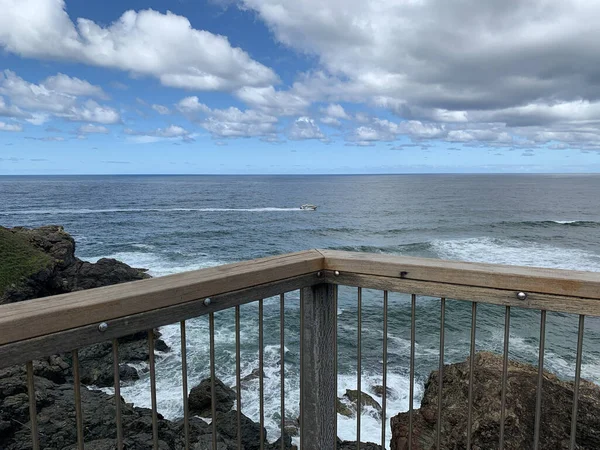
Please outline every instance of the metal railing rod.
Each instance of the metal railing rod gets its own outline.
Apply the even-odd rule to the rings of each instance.
[[[114,386],[115,412],[115,417],[117,432],[117,450],[123,450],[123,438],[122,415],[121,406],[120,383],[118,341],[115,337],[112,341],[113,368]]]
[[[333,450],[337,450],[337,434],[338,436],[337,409],[338,373],[338,322],[338,286],[334,284],[334,308],[335,314],[333,331],[334,363],[333,365],[335,373],[334,380],[334,392],[333,399],[334,403],[332,412],[335,418],[334,423],[334,438],[335,436],[334,446]]]
[[[412,450],[413,436],[413,412],[414,390],[414,369],[415,347],[415,326],[416,304],[416,294],[411,294],[411,327],[410,350],[410,358],[409,403],[409,425],[408,446],[408,450]]]
[[[280,428],[281,438],[281,450],[285,450],[285,408],[285,351],[285,295],[283,292],[280,296],[280,384],[281,382],[280,391],[280,396],[281,424]]]
[[[300,450],[302,450],[305,443],[304,436],[305,436],[304,421],[303,404],[304,390],[304,374],[303,376],[304,368],[304,291],[302,288],[300,291],[300,339],[299,347],[300,353],[300,377],[299,381],[300,395],[299,410],[300,408]]]
[[[150,329],[148,332],[149,358],[149,364],[151,396],[152,414],[153,449],[158,450],[158,419],[157,406],[156,383],[155,361],[154,348],[155,347],[154,340],[154,330]]]
[[[211,417],[212,439],[212,449],[217,450],[217,432],[216,423],[217,419],[216,414],[216,379],[215,356],[215,338],[214,313],[209,313],[209,318],[210,348],[209,352],[211,380]]]
[[[362,335],[362,288],[358,286],[357,297],[357,369],[357,429],[356,434],[357,450],[360,450],[361,432],[362,399],[361,384],[362,367],[361,363],[362,357],[362,347],[361,349]]]
[[[537,450],[539,446],[541,414],[541,406],[543,386],[543,372],[544,360],[545,338],[546,316],[546,310],[541,310],[540,327],[540,337],[539,352],[538,375],[536,398],[534,429],[534,436],[533,449]]]
[[[574,450],[576,446],[577,417],[578,411],[579,390],[581,373],[582,353],[584,327],[585,315],[580,315],[579,318],[578,335],[576,359],[576,368],[573,399],[573,405],[571,423],[571,428],[569,450]]]
[[[387,413],[386,415],[387,405],[387,367],[388,325],[387,321],[388,305],[388,291],[385,289],[383,299],[383,357],[382,380],[382,385],[383,389],[382,396],[382,419],[381,442],[381,447],[385,449],[386,447],[386,421]]]
[[[182,384],[184,419],[184,446],[185,450],[189,450],[190,445],[189,424],[188,388],[187,358],[186,324],[185,320],[180,322],[181,353],[182,369]]]
[[[39,437],[37,418],[37,411],[35,390],[34,381],[33,364],[31,360],[26,363],[27,377],[27,383],[29,403],[29,410],[30,416],[31,428],[32,450],[40,450]]]
[[[259,446],[260,450],[264,450],[264,438],[265,440],[264,431],[264,378],[263,374],[264,366],[264,341],[263,318],[264,313],[263,308],[263,302],[262,298],[259,302],[259,418],[260,430],[259,434],[260,438]]]
[[[81,390],[80,371],[78,354],[78,350],[72,350],[72,366],[74,381],[74,396],[76,416],[77,442],[77,446],[78,450],[84,450],[83,421],[81,399]]]
[[[237,425],[237,444],[238,450],[242,450],[241,429],[241,407],[242,409],[241,400],[241,362],[240,339],[240,307],[238,304],[235,308],[235,313],[236,357],[236,395],[237,409],[236,413]]]
[[[472,302],[472,319],[471,324],[470,347],[470,372],[469,376],[468,399],[468,408],[467,431],[466,429],[467,437],[467,450],[471,449],[472,414],[473,404],[473,388],[474,366],[475,361],[476,339],[476,328],[477,306],[477,302]]]
[[[505,309],[504,343],[503,356],[503,366],[501,386],[501,409],[500,422],[499,445],[499,450],[504,450],[505,422],[506,394],[508,370],[509,348],[510,326],[510,306],[506,306]]]
[[[437,426],[437,436],[436,449],[440,450],[441,446],[442,422],[442,398],[443,384],[444,362],[444,351],[445,329],[445,303],[446,299],[442,297],[440,303],[440,351],[439,358],[438,381],[439,381],[438,388],[438,403]]]

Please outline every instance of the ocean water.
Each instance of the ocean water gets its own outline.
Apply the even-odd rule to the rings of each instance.
[[[91,261],[111,256],[158,276],[276,254],[314,248],[324,248],[506,264],[600,271],[600,175],[392,175],[388,176],[136,176],[0,177],[0,226],[61,224],[76,238],[78,257]],[[388,400],[388,418],[408,409],[410,328],[410,297],[390,293],[388,384],[395,392]],[[265,417],[270,441],[279,437],[279,299],[265,299]],[[418,297],[416,317],[416,408],[429,372],[437,368],[439,347],[439,299]],[[382,357],[382,292],[363,291],[363,333],[362,390],[381,383]],[[182,416],[179,326],[167,326],[161,330],[172,351],[158,356],[157,372],[159,411],[168,419]],[[339,395],[356,386],[357,290],[339,288]],[[574,377],[577,318],[566,314],[548,313],[545,367],[566,379]],[[286,295],[286,417],[298,417],[299,317],[298,292]],[[539,337],[539,312],[513,309],[511,323],[510,358],[536,363]],[[447,301],[445,362],[464,361],[469,353],[470,303]],[[206,317],[187,321],[189,381],[190,387],[208,375],[208,325]],[[216,313],[217,375],[227,383],[235,384],[235,351],[233,311]],[[477,328],[477,350],[502,351],[504,307],[479,305]],[[242,376],[258,367],[258,305],[242,305]],[[582,373],[584,377],[600,384],[600,320],[587,318]],[[141,406],[150,406],[149,380],[146,374],[139,381],[122,387],[124,398]],[[251,382],[242,391],[242,411],[252,419],[259,419],[257,382]],[[362,419],[362,440],[380,441],[380,423],[366,410]],[[344,439],[355,438],[355,420],[339,416],[338,433]],[[298,210],[302,203],[315,203],[319,208],[314,212]]]

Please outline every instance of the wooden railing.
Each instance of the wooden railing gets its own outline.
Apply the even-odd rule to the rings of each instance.
[[[280,295],[282,325],[286,293],[300,290],[300,442],[302,450],[336,449],[337,425],[337,301],[338,285],[358,287],[357,389],[361,391],[361,288],[384,290],[383,317],[383,377],[381,446],[385,447],[391,433],[386,429],[387,321],[389,291],[411,294],[411,328],[409,426],[408,449],[415,448],[412,439],[412,425],[414,386],[415,311],[418,295],[441,298],[440,371],[444,368],[444,315],[446,299],[471,301],[472,307],[470,365],[473,373],[477,303],[487,303],[505,306],[504,367],[502,382],[502,415],[499,448],[504,444],[504,397],[506,393],[506,372],[511,307],[541,310],[539,368],[535,424],[532,448],[538,448],[540,427],[546,310],[579,315],[578,340],[570,448],[576,448],[577,406],[585,315],[600,316],[600,274],[596,273],[506,266],[324,250],[310,250],[157,278],[0,306],[0,368],[21,364],[26,364],[30,410],[30,425],[33,450],[41,448],[36,419],[35,382],[32,361],[55,354],[72,352],[74,379],[79,380],[78,349],[111,339],[113,344],[115,387],[115,421],[117,448],[123,448],[117,338],[149,329],[150,366],[154,447],[158,449],[158,435],[153,334],[153,328],[175,323],[181,323],[183,394],[186,449],[190,441],[185,334],[185,320],[208,314],[211,334],[210,357],[214,419],[215,396],[214,313],[235,307],[237,339],[237,386],[240,386],[239,345],[239,305],[259,301],[259,331],[261,410],[261,449],[267,444],[262,438],[263,421],[262,338],[263,299]],[[84,449],[84,434],[79,383],[75,382],[75,408],[77,419],[78,448]],[[284,326],[281,330],[281,378],[284,376]],[[471,430],[472,378],[469,387],[469,422],[466,429]],[[282,387],[281,408],[281,431],[283,435],[285,414]],[[238,407],[238,448],[243,448],[239,422],[240,412]],[[357,439],[360,443],[360,412],[357,416]],[[471,447],[471,436],[467,431],[466,449]],[[213,436],[217,436],[216,420],[212,420]],[[438,414],[438,443],[441,420]],[[357,410],[361,411],[359,394]],[[215,437],[212,448],[218,448]],[[241,399],[237,388],[238,406]]]

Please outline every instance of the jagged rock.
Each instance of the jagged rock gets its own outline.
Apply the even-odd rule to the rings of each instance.
[[[357,441],[343,441],[338,438],[337,441],[337,450],[357,450]],[[360,442],[360,450],[386,450],[379,445],[369,442]]]
[[[338,413],[348,416],[347,412],[350,411],[349,418],[355,415],[357,410],[358,392],[357,390],[353,390],[347,389],[341,401],[338,398]],[[374,408],[372,412],[370,411],[377,420],[381,420],[382,414],[382,409],[378,402],[365,392],[361,392],[361,410],[364,411],[366,407]]]
[[[212,402],[211,389],[211,378],[205,378],[199,385],[194,387],[190,392],[188,398],[189,412],[203,417],[211,417],[212,414],[211,409]],[[225,385],[222,381],[215,378],[216,412],[229,412],[233,406],[236,396],[235,391],[229,387]]]
[[[370,387],[371,392],[380,397],[383,397],[384,387],[381,385],[374,385]],[[397,399],[398,397],[398,393],[393,389],[388,386],[386,386],[386,398],[392,400]]]
[[[482,352],[475,355],[473,379],[473,423],[471,439],[473,449],[490,449],[498,446],[500,423],[502,357],[488,352]],[[519,450],[531,447],[533,439],[538,369],[532,365],[510,361],[508,368],[505,419],[505,450]],[[441,449],[460,449],[466,446],[468,406],[469,365],[468,361],[445,366],[443,376]],[[573,395],[573,383],[559,380],[555,375],[545,372],[543,385],[540,445],[541,450],[567,449],[569,441]],[[581,379],[577,433],[577,450],[591,450],[600,448],[600,387]],[[437,437],[438,371],[434,371],[429,376],[420,408],[414,412],[413,439],[413,449],[434,450]],[[408,413],[401,413],[391,419],[392,437],[390,444],[392,450],[404,450],[408,448]]]
[[[8,280],[6,285],[0,286],[0,304],[48,296],[149,278],[144,269],[135,269],[117,260],[103,258],[94,264],[75,258],[75,241],[62,227],[53,225],[30,229],[19,227],[9,229],[0,226],[0,265],[6,264],[11,273],[17,273],[21,276],[15,280]],[[23,267],[30,262],[19,259],[19,255],[28,252],[38,261],[35,265]],[[13,250],[17,246],[16,254]]]

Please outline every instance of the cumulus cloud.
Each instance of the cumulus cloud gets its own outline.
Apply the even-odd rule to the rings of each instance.
[[[162,115],[166,115],[170,114],[170,109],[164,105],[154,104],[152,106],[152,109]]]
[[[231,46],[227,38],[207,31],[194,29],[187,18],[169,12],[163,14],[153,10],[127,11],[112,24],[105,26],[85,18],[78,18],[74,24],[67,13],[64,0],[0,0],[0,47],[11,53],[30,58],[73,61],[85,64],[123,70],[131,73],[156,77],[165,86],[202,90],[233,90],[245,86],[268,86],[278,81],[277,75],[269,68],[252,59],[245,51]]]
[[[283,91],[278,91],[272,86],[267,87],[245,87],[236,91],[235,95],[253,109],[261,110],[266,113],[281,116],[285,116],[296,115],[304,113],[312,102],[307,98],[294,92],[293,90]]]
[[[106,124],[116,123],[120,122],[120,115],[115,109],[98,104],[95,100],[89,99],[81,104],[80,97],[96,97],[105,98],[105,94],[100,87],[93,85],[86,81],[61,74],[47,78],[39,84],[31,83],[25,80],[12,71],[6,69],[0,76],[0,93],[10,99],[11,105],[7,107],[4,99],[0,100],[0,112],[6,110],[14,117],[23,117],[32,124],[40,125],[49,120],[50,115],[64,118],[72,121],[96,122]]]
[[[108,134],[109,132],[108,128],[101,126],[90,124],[86,124],[88,125],[83,125],[78,128],[77,130],[77,134]]]
[[[243,111],[238,108],[234,107],[223,109],[212,109],[199,101],[197,96],[183,98],[175,107],[189,119],[208,131],[216,138],[272,137],[276,137],[278,118],[264,112],[250,109]]]
[[[582,139],[587,136],[589,145],[600,145],[597,134],[586,133],[586,125],[600,125],[598,82],[600,74],[594,61],[600,60],[600,30],[594,18],[600,16],[600,2],[577,0],[534,0],[526,2],[508,0],[448,2],[444,0],[399,1],[393,0],[239,0],[245,7],[254,10],[270,29],[277,40],[293,49],[317,56],[322,70],[312,70],[293,85],[293,92],[331,102],[349,101],[387,108],[403,119],[430,125],[407,124],[407,133],[424,139],[472,140],[489,143],[488,133],[468,131],[479,129],[481,124],[495,123],[512,129],[491,140],[508,141],[510,136],[521,135],[526,139],[527,127],[539,127],[548,131],[557,131],[556,139]],[[443,124],[454,125],[444,131]]]
[[[149,131],[135,131],[129,128],[124,129],[125,134],[136,136],[140,136],[150,138],[160,138],[156,140],[160,140],[162,138],[178,138],[190,136],[190,132],[180,126],[176,125],[171,125],[165,128],[159,128],[155,130]]]
[[[23,130],[22,125],[18,124],[11,124],[3,122],[0,121],[0,131],[16,132],[20,132]]]
[[[287,134],[288,138],[292,140],[305,140],[316,139],[324,141],[328,139],[326,137],[322,132],[314,120],[308,117],[304,116],[305,117],[300,117],[294,121]]]

